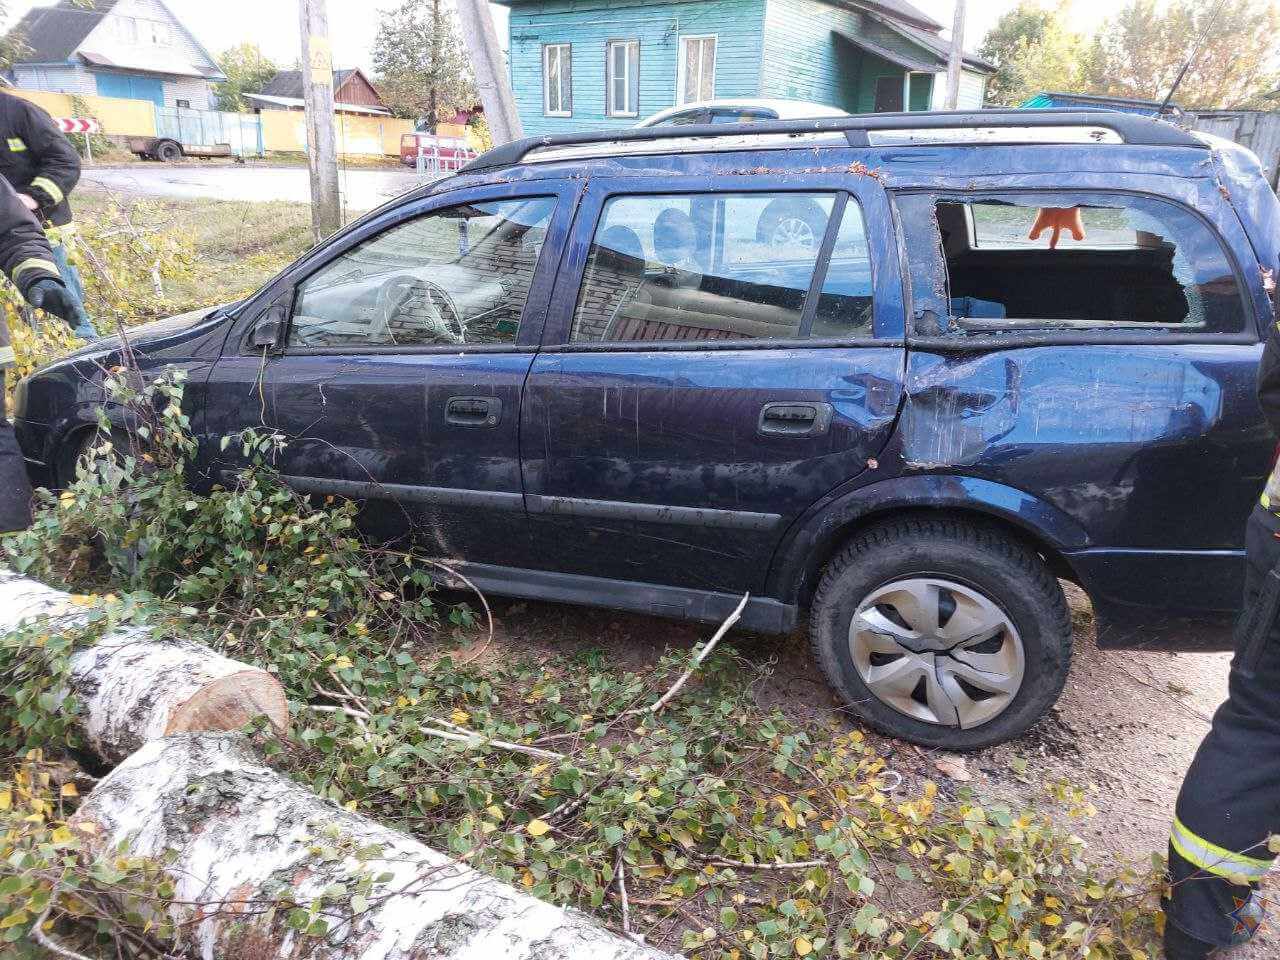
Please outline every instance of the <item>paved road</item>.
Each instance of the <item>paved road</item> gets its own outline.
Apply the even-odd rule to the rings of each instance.
[[[203,197],[239,201],[259,201],[278,200],[303,203],[310,201],[309,177],[306,168],[263,167],[204,164],[177,165],[137,164],[117,167],[99,166],[85,169],[81,181],[89,188],[97,187],[126,194],[183,198]],[[348,212],[369,210],[423,182],[415,172],[406,170],[358,169],[340,171],[339,186]]]

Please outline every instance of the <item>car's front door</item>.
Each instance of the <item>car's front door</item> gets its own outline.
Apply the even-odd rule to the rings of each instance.
[[[526,392],[521,437],[527,503],[544,570],[724,593],[761,589],[774,548],[791,522],[825,493],[870,469],[888,437],[899,406],[904,360],[902,294],[886,199],[872,178],[800,176],[779,191],[776,177],[716,177],[698,192],[673,191],[671,179],[593,181],[584,198],[549,316],[543,350],[533,364]]]
[[[283,341],[277,352],[255,355],[249,347],[222,361],[213,375],[224,397],[245,381],[237,403],[219,405],[224,427],[259,425],[282,433],[287,441],[277,466],[298,491],[364,500],[360,521],[365,531],[383,540],[409,534],[438,555],[485,562],[520,563],[527,540],[517,441],[522,388],[538,343],[554,261],[566,230],[573,189],[544,184],[534,188],[472,190],[398,212],[340,245],[292,286]]]

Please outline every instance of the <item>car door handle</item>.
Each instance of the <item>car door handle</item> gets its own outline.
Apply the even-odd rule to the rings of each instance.
[[[502,401],[495,397],[468,397],[450,397],[446,404],[445,418],[447,423],[462,426],[471,426],[494,427],[501,421]]]
[[[823,435],[828,431],[834,412],[830,403],[801,401],[797,402],[776,402],[766,403],[761,410],[758,429],[762,435],[797,437],[813,437]]]

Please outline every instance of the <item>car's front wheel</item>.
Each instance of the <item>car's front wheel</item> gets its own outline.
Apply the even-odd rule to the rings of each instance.
[[[982,525],[940,518],[911,518],[877,525],[858,535],[830,563],[815,594],[810,621],[812,647],[825,675],[853,713],[881,732],[919,744],[957,750],[979,749],[1020,735],[1053,706],[1069,672],[1072,637],[1069,612],[1060,586],[1040,556],[1020,543]]]

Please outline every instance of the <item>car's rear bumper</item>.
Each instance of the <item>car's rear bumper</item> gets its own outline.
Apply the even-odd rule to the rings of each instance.
[[[1231,648],[1231,629],[1241,603],[1245,565],[1243,550],[1172,550],[1097,548],[1067,553],[1066,558],[1093,602],[1100,647],[1152,646],[1167,649],[1221,650]]]

